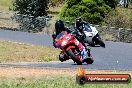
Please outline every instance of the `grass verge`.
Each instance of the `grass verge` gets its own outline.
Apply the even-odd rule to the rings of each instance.
[[[76,81],[75,78],[75,76],[70,76],[72,77],[66,76],[58,76],[54,77],[50,76],[46,76],[48,77],[45,77],[37,79],[33,78],[29,79],[24,78],[8,79],[2,79],[0,80],[0,84],[1,88],[132,88],[132,82],[129,84],[86,84],[82,86],[77,84],[75,81]]]
[[[58,50],[45,47],[41,46],[33,46],[24,44],[20,44],[11,42],[4,41],[0,41],[0,60],[1,64],[3,62],[40,62],[47,61],[58,60],[57,57],[59,53],[59,51]]]
[[[52,69],[54,68],[48,69],[35,69],[17,68],[0,68],[0,88],[132,88],[132,82],[129,84],[86,84],[82,86],[76,83],[76,78],[77,70],[73,69]],[[112,71],[102,70],[87,70],[87,73],[90,74],[118,74],[130,74],[132,77],[132,72],[130,71],[116,71],[110,70]]]

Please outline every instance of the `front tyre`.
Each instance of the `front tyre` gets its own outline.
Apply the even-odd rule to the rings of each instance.
[[[77,63],[77,65],[82,65],[82,63],[79,59],[79,57],[78,59],[70,48],[67,52],[68,56],[69,55],[73,61]]]
[[[59,60],[62,62],[68,60],[69,58],[67,55],[63,53],[64,54],[60,54],[59,56]]]
[[[99,35],[95,37],[95,43],[100,45],[100,46],[105,48],[105,44],[102,40]]]
[[[105,43],[100,39],[102,38],[98,37],[99,44],[100,46],[105,48]]]
[[[64,56],[63,58],[60,54],[59,57],[59,59],[62,63],[64,60]]]

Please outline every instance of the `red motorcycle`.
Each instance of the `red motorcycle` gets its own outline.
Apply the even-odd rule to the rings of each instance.
[[[59,55],[59,59],[61,62],[71,59],[76,63],[78,64],[76,65],[80,65],[85,62],[88,64],[92,64],[94,60],[93,61],[92,57],[90,53],[90,50],[88,50],[87,54],[88,52],[88,58],[84,60],[82,58],[81,54],[80,54],[83,49],[86,48],[81,44],[83,43],[81,43],[76,39],[74,35],[71,34],[66,32],[67,31],[63,31],[56,37],[55,42],[56,47],[60,48],[61,50],[61,54]]]

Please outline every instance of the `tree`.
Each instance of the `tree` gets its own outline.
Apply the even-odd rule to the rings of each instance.
[[[15,0],[13,4],[14,7],[13,8],[14,11],[17,11],[17,13],[30,16],[34,16],[37,17],[38,16],[42,16],[47,15],[48,4],[48,0]]]
[[[79,16],[84,20],[94,24],[97,24],[101,22],[105,16],[111,9],[111,7],[110,6],[106,4],[104,0],[66,0],[65,3],[65,4],[59,15],[60,19],[72,21],[78,16]]]
[[[67,8],[69,8],[75,5],[76,5],[82,1],[80,0],[66,0],[67,6]]]
[[[30,31],[35,32],[42,31],[42,27],[43,29],[46,25],[46,20],[45,16],[47,16],[48,2],[48,0],[15,0],[13,3],[13,10],[17,12],[17,14],[18,14],[20,15],[15,15],[14,18],[19,24],[19,30],[24,31],[28,31],[32,32]]]

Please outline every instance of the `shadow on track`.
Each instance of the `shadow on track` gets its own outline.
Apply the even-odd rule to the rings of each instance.
[[[18,29],[16,28],[12,28],[4,27],[0,27],[0,29],[13,31],[18,31]]]

